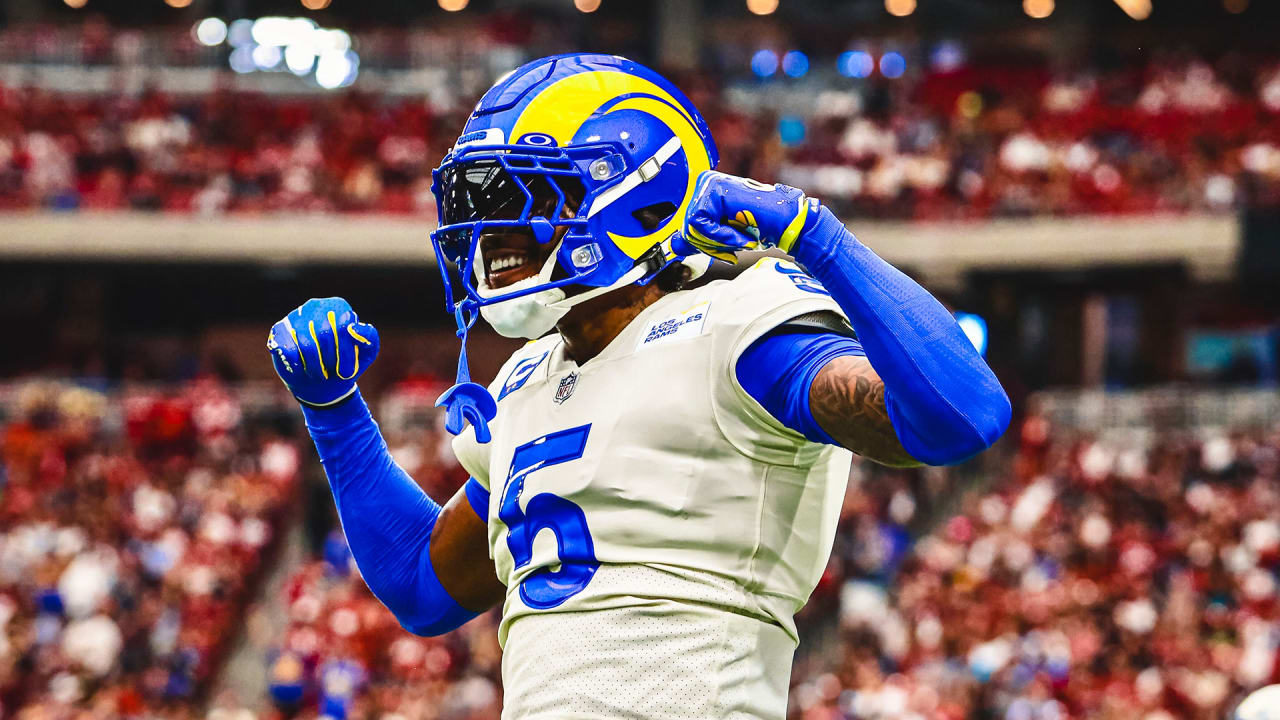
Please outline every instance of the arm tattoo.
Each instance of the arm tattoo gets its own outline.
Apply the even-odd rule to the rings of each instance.
[[[813,416],[820,426],[845,448],[874,461],[890,466],[915,466],[921,464],[908,455],[898,439],[887,412],[884,383],[865,357],[843,356],[834,359],[819,371],[810,388],[810,405]]]

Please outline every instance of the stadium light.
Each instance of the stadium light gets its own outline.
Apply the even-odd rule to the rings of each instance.
[[[343,53],[335,52],[326,52],[321,54],[315,68],[315,77],[317,84],[326,89],[334,89],[351,85],[355,80],[358,74],[359,58],[354,52],[348,51]]]
[[[88,0],[64,0],[64,3],[68,6],[74,9],[78,9],[83,8],[86,4]]]
[[[905,17],[911,15],[915,10],[917,5],[916,0],[885,0],[885,8],[888,13],[897,17]]]
[[[212,47],[220,44],[227,39],[228,31],[226,23],[218,18],[210,17],[202,20],[195,26],[194,33],[197,41],[206,46]]]
[[[166,4],[171,7],[179,9],[188,7],[192,4],[192,0],[165,0]]]
[[[345,52],[351,49],[352,45],[351,37],[346,31],[338,29],[327,30],[319,29],[310,36],[318,52]]]
[[[280,64],[283,56],[281,48],[277,46],[269,45],[257,45],[251,52],[251,57],[254,64],[257,69],[263,71],[268,71],[273,69]]]
[[[809,68],[809,59],[802,51],[793,50],[785,53],[782,59],[781,65],[784,73],[788,76],[794,78],[799,78],[806,74]]]
[[[746,6],[749,12],[762,16],[771,14],[776,11],[779,5],[779,0],[746,0]]]
[[[455,12],[463,10],[467,7],[469,0],[438,0],[439,7],[444,10],[450,12]]]
[[[233,21],[229,24],[227,41],[234,47],[238,47],[253,44],[252,33],[253,20],[242,18]]]
[[[270,16],[260,18],[253,22],[251,29],[251,37],[256,44],[283,47],[300,42],[306,42],[317,29],[316,22],[306,18],[290,18]]]
[[[751,70],[759,77],[769,77],[775,74],[778,68],[779,62],[777,54],[774,51],[766,49],[761,49],[752,56],[751,63]]]
[[[284,58],[286,66],[293,74],[301,77],[311,72],[317,56],[314,47],[301,43],[288,45],[284,51]]]
[[[1055,4],[1054,0],[1023,0],[1023,8],[1025,13],[1030,17],[1034,19],[1041,19],[1049,17],[1053,12],[1055,8]]]
[[[267,16],[252,20],[239,18],[223,28],[224,37],[234,49],[227,59],[231,69],[238,73],[287,71],[299,77],[312,75],[316,84],[327,90],[350,86],[357,78],[359,62],[350,34],[343,30],[323,27],[310,18]],[[211,31],[208,40],[216,39]]]
[[[331,0],[301,0],[302,6],[306,9],[316,11],[325,9],[331,4]]]
[[[984,318],[979,315],[965,312],[955,312],[955,320],[980,355],[985,355],[988,342],[988,327]]]
[[[1152,4],[1151,0],[1115,0],[1116,4],[1132,19],[1141,21],[1147,19],[1150,15],[1152,11]]]
[[[874,70],[875,62],[871,55],[864,51],[846,51],[837,58],[837,68],[839,73],[845,77],[858,78],[868,78]]]
[[[891,51],[884,54],[880,60],[880,71],[886,78],[895,79],[900,77],[905,73],[906,64],[904,56],[895,51]]]
[[[232,70],[239,74],[245,74],[253,72],[257,69],[253,57],[253,46],[245,45],[237,48],[231,53],[228,59],[229,65]]]
[[[591,13],[596,11],[601,5],[601,0],[574,0],[574,4],[576,9],[584,13]]]

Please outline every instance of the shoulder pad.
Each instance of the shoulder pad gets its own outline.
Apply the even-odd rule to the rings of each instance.
[[[792,318],[779,326],[778,330],[786,332],[817,333],[831,333],[857,340],[857,333],[846,318],[834,312],[822,310],[808,313]]]

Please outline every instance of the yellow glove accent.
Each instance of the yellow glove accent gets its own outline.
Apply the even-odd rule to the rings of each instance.
[[[299,357],[302,363],[302,368],[305,373],[307,368],[305,357],[301,351],[296,332],[286,316],[285,322],[291,336],[295,344],[299,351]]]
[[[804,226],[809,208],[808,197],[801,196],[800,211],[797,215],[789,224],[779,240],[778,247],[784,252],[790,254],[793,246]]]
[[[362,343],[366,345],[370,345],[371,341],[358,334],[354,328],[354,324],[347,325],[347,331],[353,338]]]
[[[334,311],[328,311],[327,318],[334,336],[335,346],[335,374],[339,379],[346,380],[354,378],[359,373],[359,346],[354,346],[355,356],[355,366],[352,373],[348,376],[343,376],[340,371],[340,358],[338,338],[338,332],[336,326],[336,317]],[[347,325],[349,331],[351,325]]]
[[[313,321],[309,321],[309,331],[314,344],[316,348],[323,377],[325,379],[329,378],[328,374],[323,362],[323,357],[319,347],[319,345],[315,330]]]
[[[689,226],[688,230],[691,242],[703,252],[711,256],[730,263],[736,263],[736,255],[715,249],[716,244],[693,228]]]

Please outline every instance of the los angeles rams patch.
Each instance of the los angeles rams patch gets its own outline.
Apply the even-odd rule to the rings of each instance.
[[[664,342],[695,337],[702,334],[708,314],[710,301],[705,301],[674,315],[651,322],[642,331],[638,338],[636,347],[637,351],[652,345]]]

